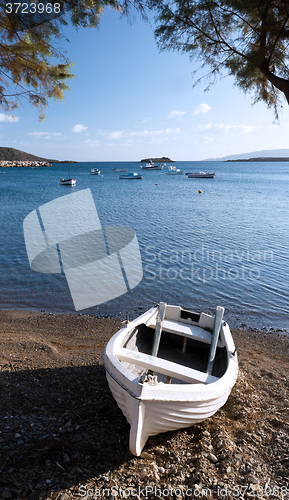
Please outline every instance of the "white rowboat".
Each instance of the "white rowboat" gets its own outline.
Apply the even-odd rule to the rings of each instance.
[[[237,378],[238,368],[236,351],[229,327],[222,319],[223,308],[217,308],[215,318],[204,313],[199,314],[185,310],[180,307],[162,304],[158,307],[154,307],[125,326],[112,337],[105,348],[103,359],[109,386],[116,401],[131,426],[130,433],[130,449],[133,455],[139,456],[149,436],[190,426],[211,416],[224,405]]]

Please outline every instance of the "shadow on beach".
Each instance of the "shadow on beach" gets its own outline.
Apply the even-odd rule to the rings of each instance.
[[[32,370],[2,373],[0,377],[1,401],[1,467],[2,473],[1,488],[7,488],[17,498],[39,498],[46,491],[72,487],[88,479],[105,473],[110,470],[133,458],[128,449],[129,426],[118,408],[108,388],[103,366],[65,368]]]

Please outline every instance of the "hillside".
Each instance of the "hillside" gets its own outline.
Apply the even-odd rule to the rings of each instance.
[[[16,149],[8,147],[0,147],[0,161],[17,161],[15,160],[22,161],[43,161],[47,162],[54,163],[58,162],[58,160],[49,159],[36,156]]]
[[[286,161],[289,156],[289,149],[276,149],[274,150],[262,150],[245,153],[235,154],[217,158],[208,158],[203,161],[219,161],[238,160],[261,161]],[[267,160],[263,160],[264,157]]]

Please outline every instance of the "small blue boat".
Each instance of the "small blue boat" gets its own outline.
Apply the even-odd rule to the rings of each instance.
[[[125,173],[127,174],[123,174],[119,176],[119,179],[143,179],[143,176],[141,174],[135,173]]]

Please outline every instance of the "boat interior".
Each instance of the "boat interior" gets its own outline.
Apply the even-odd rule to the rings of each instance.
[[[171,383],[175,384],[194,383],[211,383],[223,376],[226,371],[228,363],[227,348],[221,344],[217,347],[213,370],[211,376],[206,373],[210,347],[207,336],[212,334],[206,330],[196,327],[205,334],[203,339],[189,337],[189,335],[183,334],[181,330],[186,331],[185,326],[178,323],[180,327],[178,332],[166,331],[165,323],[162,330],[158,352],[157,356],[149,369],[142,354],[148,355],[145,357],[151,359],[155,330],[152,326],[142,323],[133,329],[128,331],[123,339],[122,346],[122,354],[119,358],[126,367],[129,370],[141,381],[148,381],[144,378],[148,373],[158,379],[156,383]],[[125,355],[128,351],[133,351],[134,356]],[[195,317],[195,321],[199,318]]]

